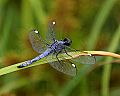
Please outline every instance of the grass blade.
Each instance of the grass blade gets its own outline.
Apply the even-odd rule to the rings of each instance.
[[[87,51],[83,52],[78,51],[74,52],[69,52],[67,53],[73,57],[71,57],[69,56],[64,53],[62,54],[61,55],[62,58],[59,58],[59,60],[67,59],[76,58],[82,55],[90,55],[87,53],[90,53],[94,56],[109,56],[117,58],[120,58],[120,55],[118,54],[107,52],[99,51],[101,52],[97,51]],[[0,76],[5,74],[20,70],[30,67],[36,66],[39,65],[48,63],[45,58],[42,59],[36,62],[35,63],[23,68],[17,68],[17,66],[18,66],[24,63],[25,62],[18,63],[7,67],[3,68],[0,69]],[[51,62],[55,62],[56,60],[57,59],[52,59]]]
[[[88,48],[87,46],[88,50],[93,50],[93,47],[94,49],[96,44],[97,38],[98,38],[102,27],[103,27],[104,23],[110,12],[113,7],[117,1],[118,0],[105,0],[105,1],[101,9],[100,10],[100,11],[96,17],[95,21],[91,30],[91,32],[88,43]]]
[[[111,66],[111,64],[106,64],[108,65],[104,65],[104,69],[102,78],[101,82],[102,86],[102,91],[101,89],[102,96],[109,96],[109,88],[110,84],[109,86],[110,80]],[[108,50],[114,52],[115,52],[117,48],[120,41],[120,24],[115,34],[114,35],[109,48]],[[113,60],[112,59],[111,57],[107,57],[105,62],[108,63],[109,63]]]
[[[0,54],[0,56],[4,56],[3,55],[6,50],[6,47],[8,43],[9,39],[8,38],[10,33],[10,29],[12,24],[13,18],[13,12],[11,8],[10,9],[9,8],[5,17],[5,20],[3,30],[3,35],[1,41]]]

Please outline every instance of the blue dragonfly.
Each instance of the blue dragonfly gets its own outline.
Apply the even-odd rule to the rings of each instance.
[[[35,62],[45,57],[46,57],[46,59],[51,66],[57,70],[63,73],[68,75],[75,76],[77,72],[77,68],[75,64],[75,63],[71,62],[73,61],[77,62],[78,61],[79,63],[86,64],[95,64],[95,57],[90,54],[86,56],[82,56],[78,57],[75,61],[69,53],[68,55],[68,51],[76,51],[76,50],[70,47],[70,46],[72,42],[70,39],[66,38],[65,38],[62,40],[57,40],[55,35],[54,28],[56,22],[53,21],[52,23],[51,21],[48,27],[48,31],[46,40],[43,40],[41,36],[39,31],[35,30],[31,31],[29,34],[29,39],[33,48],[36,52],[41,53],[41,54],[33,59],[29,60],[22,64],[16,67],[21,68],[22,68],[31,64],[34,62]],[[66,55],[71,57],[72,58],[71,60],[63,58],[65,57],[60,55],[61,53],[65,53]],[[54,58],[55,62],[52,61]],[[62,60],[59,59],[62,58]]]

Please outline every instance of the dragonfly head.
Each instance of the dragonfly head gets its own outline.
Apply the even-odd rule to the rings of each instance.
[[[66,38],[63,40],[64,44],[64,45],[69,46],[71,45],[72,41],[70,39]]]

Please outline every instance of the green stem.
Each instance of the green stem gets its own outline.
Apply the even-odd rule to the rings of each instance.
[[[9,9],[8,9],[5,19],[6,19],[4,23],[5,24],[3,28],[3,35],[1,41],[2,39],[1,43],[0,52],[0,56],[3,56],[6,50],[7,45],[9,40],[8,38],[10,33],[10,29],[12,24],[13,18],[13,12],[11,8]]]
[[[105,0],[105,1],[97,16],[96,17],[95,21],[91,30],[91,32],[88,43],[88,50],[93,50],[94,49],[97,42],[97,37],[98,39],[102,26],[103,28],[104,23],[106,20],[106,19],[108,16],[111,10],[115,4],[117,0]]]
[[[101,94],[102,92],[102,96],[109,96],[109,86],[110,80],[111,66],[113,65],[109,64],[105,64],[107,65],[104,65],[104,69],[102,78],[101,83],[102,87]],[[115,52],[120,41],[120,24],[115,34],[114,35],[109,48],[109,51]],[[112,57],[107,57],[105,62],[108,63],[110,63],[112,61]]]

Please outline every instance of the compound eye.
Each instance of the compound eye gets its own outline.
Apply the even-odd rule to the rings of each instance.
[[[66,42],[64,41],[68,41],[68,39],[66,37],[63,41]]]
[[[64,45],[69,46],[71,44],[69,43],[64,43]]]

